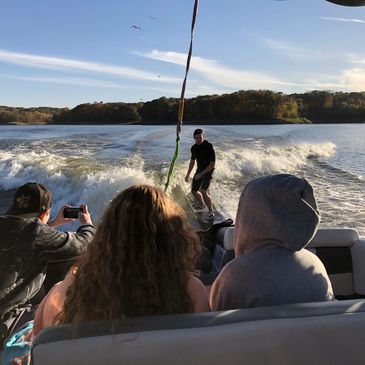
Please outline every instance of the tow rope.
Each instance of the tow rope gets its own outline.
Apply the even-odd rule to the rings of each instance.
[[[189,70],[192,52],[194,33],[195,24],[197,15],[198,7],[199,0],[195,0],[192,21],[191,27],[190,42],[189,52],[188,54],[185,71],[185,75],[182,86],[181,95],[179,101],[178,118],[176,130],[176,141],[175,152],[172,159],[167,177],[167,180],[165,184],[165,192],[167,191],[176,161],[179,153],[180,135],[181,131],[181,127],[183,123],[184,109],[184,100],[187,78]]]

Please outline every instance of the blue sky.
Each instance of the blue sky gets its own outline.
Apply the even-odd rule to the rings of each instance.
[[[98,101],[109,102],[121,101],[128,102],[148,101],[162,96],[177,97],[180,93],[189,41],[193,0],[61,0],[14,0],[2,2],[0,17],[0,105],[73,107],[81,103]],[[322,0],[200,0],[194,43],[193,56],[187,87],[186,97],[225,93],[249,89],[269,89],[288,93],[315,90],[365,91],[365,7],[341,7]],[[130,28],[134,25],[139,26],[142,30]]]

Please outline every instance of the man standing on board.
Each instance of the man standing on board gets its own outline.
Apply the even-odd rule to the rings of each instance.
[[[212,144],[205,140],[204,131],[201,129],[196,129],[193,134],[193,137],[196,143],[191,148],[191,158],[186,176],[184,181],[189,182],[190,178],[190,174],[195,164],[195,159],[197,162],[197,169],[193,178],[191,191],[198,203],[197,209],[203,209],[205,204],[207,206],[209,213],[209,218],[214,218],[214,215],[212,207],[211,199],[208,193],[208,190],[215,165],[215,152]]]

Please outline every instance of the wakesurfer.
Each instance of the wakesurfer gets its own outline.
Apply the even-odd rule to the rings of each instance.
[[[197,169],[193,177],[191,191],[197,202],[196,209],[202,209],[206,206],[208,209],[209,218],[214,218],[214,211],[213,213],[211,198],[208,192],[215,165],[215,152],[212,144],[205,139],[204,131],[201,128],[194,130],[193,137],[196,143],[191,148],[191,158],[186,176],[184,181],[189,182],[190,178],[190,174],[193,169],[195,164],[195,159],[197,162]]]

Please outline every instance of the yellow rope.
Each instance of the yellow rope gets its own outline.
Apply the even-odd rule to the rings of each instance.
[[[186,64],[185,72],[185,76],[183,81],[181,93],[179,101],[178,118],[176,130],[176,141],[175,152],[172,159],[169,170],[166,183],[165,184],[165,191],[167,191],[173,171],[175,163],[177,159],[179,151],[180,135],[181,131],[181,127],[183,123],[184,109],[184,100],[187,78],[189,70],[192,52],[194,33],[195,24],[197,15],[198,7],[199,0],[195,0],[192,20],[191,29],[190,44],[189,51]]]

